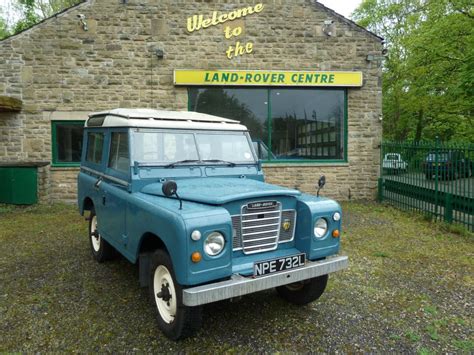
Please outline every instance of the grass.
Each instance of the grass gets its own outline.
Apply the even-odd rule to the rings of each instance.
[[[327,290],[320,300],[304,307],[289,306],[271,290],[244,297],[238,302],[221,302],[205,306],[204,326],[196,337],[177,343],[164,338],[156,327],[153,310],[149,304],[146,291],[138,286],[138,268],[121,258],[99,265],[92,260],[86,235],[86,223],[73,206],[59,205],[22,208],[0,205],[0,343],[0,352],[204,352],[208,353],[277,352],[407,352],[411,353],[474,352],[473,333],[474,239],[472,234],[427,221],[421,216],[411,215],[385,206],[371,203],[344,203],[344,232],[342,238],[342,253],[350,257],[350,269],[330,276]]]

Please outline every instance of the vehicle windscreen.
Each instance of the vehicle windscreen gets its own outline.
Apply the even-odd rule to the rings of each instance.
[[[144,130],[140,129],[134,132],[133,151],[133,160],[142,163],[147,163],[161,165],[179,162],[188,163],[194,162],[205,163],[220,163],[251,164],[255,163],[255,158],[252,152],[247,132],[209,131],[196,132]]]
[[[386,156],[386,160],[399,160],[399,156],[395,154],[387,154]]]
[[[437,160],[440,161],[440,162],[449,160],[448,155],[448,153],[445,153],[441,152],[437,154]],[[436,154],[434,153],[429,153],[427,157],[427,161],[436,161]]]

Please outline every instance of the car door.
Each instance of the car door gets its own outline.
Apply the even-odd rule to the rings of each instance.
[[[102,231],[116,248],[126,254],[126,250],[128,243],[126,213],[129,196],[130,172],[130,159],[128,131],[126,129],[110,131],[108,139],[108,151],[105,172],[101,186],[100,184],[102,195],[102,222],[101,220]]]

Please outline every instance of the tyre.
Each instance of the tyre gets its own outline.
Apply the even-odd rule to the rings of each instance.
[[[92,254],[95,260],[99,262],[103,262],[112,258],[114,254],[114,250],[112,246],[100,236],[97,228],[98,224],[97,216],[94,207],[91,211],[89,218],[89,237]]]
[[[298,305],[304,305],[314,301],[318,299],[323,293],[326,287],[328,279],[328,275],[323,275],[318,277],[303,281],[282,286],[275,288],[280,297],[291,303]]]
[[[182,292],[183,288],[177,283],[169,254],[162,250],[157,250],[152,257],[150,265],[149,295],[152,303],[157,312],[157,318],[158,326],[163,333],[169,338],[173,340],[183,339],[192,335],[201,327],[202,321],[202,307],[188,307],[182,304]]]

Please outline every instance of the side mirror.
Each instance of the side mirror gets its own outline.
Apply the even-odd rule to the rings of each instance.
[[[177,185],[175,181],[171,180],[164,182],[162,186],[162,190],[163,194],[167,197],[170,197],[176,194],[177,190]]]
[[[162,186],[162,191],[165,196],[169,198],[170,197],[174,195],[177,197],[180,203],[180,211],[182,208],[182,201],[178,194],[177,193],[177,184],[175,181],[171,180],[167,181],[165,181]]]
[[[320,189],[323,188],[326,182],[326,179],[324,175],[323,175],[319,178],[318,182],[317,195],[319,198]]]
[[[318,183],[318,187],[320,188],[324,187],[325,183],[326,183],[326,179],[324,175],[323,175],[319,178]]]

